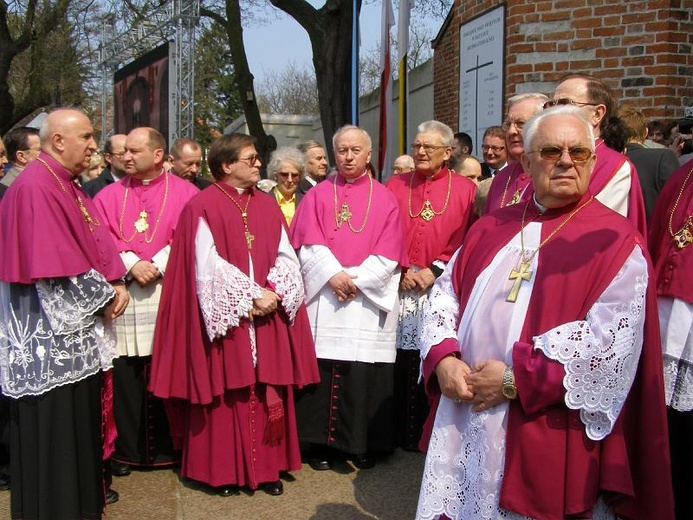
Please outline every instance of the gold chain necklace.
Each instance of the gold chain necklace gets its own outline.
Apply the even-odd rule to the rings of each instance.
[[[566,219],[549,234],[528,257],[524,247],[524,234],[525,220],[527,209],[532,200],[527,201],[522,216],[520,237],[521,245],[520,264],[518,269],[512,269],[508,279],[514,281],[512,288],[506,299],[507,302],[516,302],[522,281],[530,282],[533,272],[529,268],[534,257],[542,247],[560,231],[577,213],[594,200],[594,195],[583,204],[571,212]]]
[[[95,218],[90,215],[83,202],[82,197],[76,196],[75,200],[82,215],[89,228],[90,232],[93,232],[92,225],[96,226],[100,226],[100,222]],[[67,190],[61,180],[47,162],[40,157],[35,158],[47,168],[47,169],[59,184],[63,193],[69,196]]]
[[[444,205],[441,211],[437,212],[433,209],[430,200],[426,199],[420,211],[416,214],[412,214],[412,201],[413,181],[416,174],[414,171],[410,179],[409,188],[408,209],[410,218],[415,218],[421,216],[421,218],[427,222],[431,221],[435,216],[439,216],[445,213],[448,205],[451,191],[451,184],[452,174],[450,170],[448,170],[448,184],[446,198]]]
[[[138,233],[145,233],[145,241],[148,245],[152,242],[157,232],[166,204],[169,186],[169,178],[168,174],[164,173],[165,177],[165,190],[162,204],[158,214],[152,234],[147,239],[146,232],[149,228],[148,217],[148,213],[144,210],[139,213],[139,217],[134,224],[135,231],[130,238],[125,238],[123,229],[123,225],[129,189],[130,180],[126,188],[119,222],[119,230],[121,239],[126,243],[130,243]]]
[[[693,243],[693,234],[691,230],[693,227],[693,215],[688,215],[684,221],[682,226],[675,234],[672,227],[673,225],[673,217],[684,191],[684,190],[693,171],[692,167],[685,178],[669,216],[668,225],[668,231],[674,242],[680,250]]]
[[[243,209],[238,202],[225,190],[217,183],[213,184],[239,209],[244,227],[244,234],[249,252],[252,248],[252,242],[255,238],[249,231],[248,223],[247,218],[248,214],[247,211],[252,194],[248,193],[248,198]]]
[[[343,202],[340,209],[338,210],[337,184],[337,179],[333,180],[334,200],[335,221],[338,229],[346,222],[350,230],[354,233],[361,233],[365,227],[369,216],[372,198],[373,182],[372,178],[368,175],[369,181],[369,193],[366,211],[362,225],[358,230],[352,227],[351,222],[352,212],[351,212],[347,202]]]

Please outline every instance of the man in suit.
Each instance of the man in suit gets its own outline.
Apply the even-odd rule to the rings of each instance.
[[[102,189],[125,176],[125,167],[123,162],[123,158],[125,151],[126,135],[122,134],[116,134],[107,139],[104,149],[104,157],[107,167],[100,173],[98,177],[87,182],[82,187],[83,191],[87,193],[92,199]]]
[[[506,147],[505,132],[501,127],[496,126],[492,126],[487,128],[484,134],[482,142],[482,153],[483,157],[482,170],[482,180],[495,176],[496,172],[502,169],[507,165],[508,155]]]
[[[303,195],[314,186],[326,178],[328,165],[326,152],[322,144],[317,141],[310,140],[298,145],[298,149],[305,155],[305,177],[298,183],[297,193]]]
[[[618,111],[618,116],[626,125],[628,141],[626,147],[626,157],[635,165],[640,183],[648,222],[654,209],[656,200],[664,184],[673,171],[678,168],[679,162],[674,152],[666,148],[646,148],[644,144],[648,131],[643,114],[639,108],[631,105],[623,104]]]

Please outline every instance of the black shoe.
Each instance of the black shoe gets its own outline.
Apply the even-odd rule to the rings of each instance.
[[[317,471],[324,471],[329,470],[333,467],[333,462],[331,459],[323,458],[313,457],[309,459],[309,464],[311,468]]]
[[[9,474],[0,474],[0,491],[10,490],[11,488],[11,478]]]
[[[277,481],[263,484],[261,487],[262,491],[270,495],[274,496],[278,496],[283,494],[283,483],[279,480]]]
[[[111,461],[111,471],[113,476],[122,477],[127,476],[131,474],[131,470],[129,465],[115,461]]]
[[[238,486],[234,485],[229,485],[225,486],[220,486],[215,489],[218,495],[224,497],[228,497],[240,494],[239,493]]]
[[[115,503],[119,500],[119,494],[118,492],[114,490],[109,488],[106,492],[105,497],[105,503],[109,505]]]
[[[370,455],[366,454],[362,454],[360,455],[356,455],[351,458],[352,462],[356,468],[361,469],[370,469],[374,467],[376,463],[374,457]]]

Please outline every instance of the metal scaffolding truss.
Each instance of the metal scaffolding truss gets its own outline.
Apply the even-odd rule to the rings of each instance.
[[[166,42],[170,42],[169,83],[169,126],[168,133],[169,143],[180,137],[193,138],[194,118],[194,77],[195,32],[199,18],[200,0],[173,0],[167,2],[152,12],[148,13],[146,19],[137,19],[134,13],[123,3],[120,11],[106,16],[103,21],[100,49],[100,64],[102,75],[102,139],[113,133],[113,123],[109,124],[109,114],[113,114],[113,101],[114,93],[113,76],[118,69],[149,51]]]

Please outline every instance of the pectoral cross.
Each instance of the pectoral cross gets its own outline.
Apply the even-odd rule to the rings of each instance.
[[[427,199],[424,204],[424,208],[421,212],[420,214],[421,218],[427,222],[431,221],[435,216],[435,213],[432,208],[430,200]]]
[[[148,216],[146,210],[139,213],[139,217],[135,223],[134,226],[137,232],[144,233],[149,227],[147,220]]]
[[[519,270],[512,269],[508,280],[514,280],[511,290],[506,299],[507,302],[516,302],[520,288],[523,281],[531,281],[532,271],[529,271],[530,263],[528,262],[520,262],[520,266]]]
[[[248,250],[252,250],[252,241],[254,240],[254,236],[249,232],[249,230],[247,222],[247,213],[244,212],[241,214],[245,229],[244,234],[246,241]]]
[[[684,227],[674,236],[674,240],[678,248],[682,249],[693,243],[693,235],[688,227]]]
[[[338,214],[338,224],[340,225],[345,222],[349,221],[352,215],[352,214],[349,209],[347,202],[343,203],[340,211]]]

